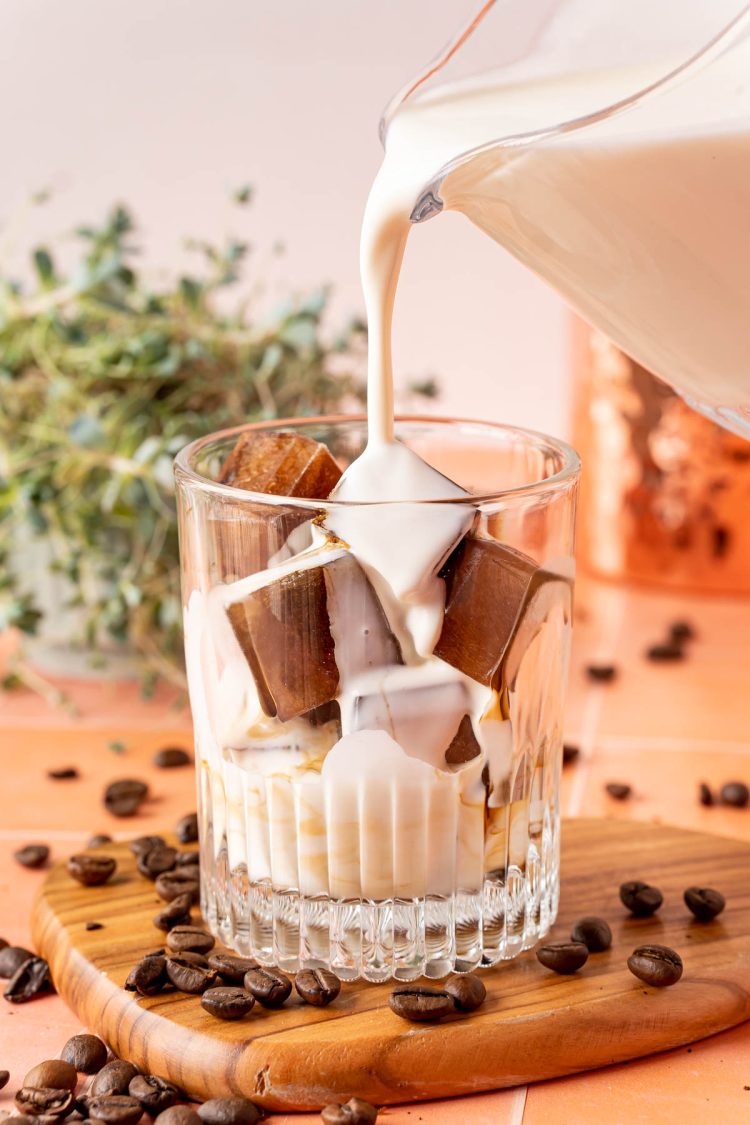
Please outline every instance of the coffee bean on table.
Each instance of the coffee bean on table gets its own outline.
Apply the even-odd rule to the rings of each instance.
[[[134,991],[144,996],[151,996],[159,994],[167,984],[167,975],[166,958],[162,956],[152,956],[144,958],[136,964],[130,973],[125,983],[125,990]]]
[[[90,837],[86,845],[86,847],[90,849],[99,847],[113,842],[112,837],[106,834],[95,834]]]
[[[589,953],[586,945],[579,941],[548,943],[539,947],[536,951],[537,958],[543,966],[559,974],[567,975],[576,972],[586,963]]]
[[[92,1096],[126,1094],[133,1078],[140,1073],[137,1067],[128,1061],[121,1059],[115,1059],[107,1063],[96,1075],[88,1092]]]
[[[445,981],[444,988],[452,998],[457,1009],[463,1012],[469,1012],[478,1008],[484,1001],[486,997],[486,987],[480,976],[474,973],[459,974],[451,976]]]
[[[243,957],[221,952],[211,954],[208,958],[208,964],[218,971],[223,981],[229,984],[240,985],[244,983],[245,974],[250,970],[258,967],[257,961],[252,958]]]
[[[691,640],[695,638],[695,631],[692,625],[686,621],[677,621],[671,624],[669,631],[672,641],[677,642],[683,642]]]
[[[594,682],[603,683],[607,683],[611,682],[616,678],[617,670],[615,666],[611,664],[592,664],[586,667],[586,673],[589,679]]]
[[[746,807],[750,798],[750,790],[747,785],[741,782],[731,782],[723,785],[720,791],[720,799],[721,803],[732,807],[741,808]]]
[[[7,1084],[10,1078],[10,1074],[8,1070],[0,1070],[0,1089],[4,1088]]]
[[[22,866],[32,869],[38,869],[45,865],[49,857],[49,846],[42,844],[29,844],[14,852],[14,859]]]
[[[243,989],[235,986],[219,986],[209,988],[202,994],[201,1005],[208,1013],[217,1018],[225,1020],[234,1020],[242,1018],[250,1012],[255,1003],[255,998],[249,993]]]
[[[137,1099],[128,1095],[102,1095],[89,1100],[87,1104],[88,1119],[93,1122],[101,1122],[105,1125],[136,1125],[143,1113],[143,1108]]]
[[[646,652],[646,658],[650,661],[659,663],[676,662],[685,658],[685,652],[681,643],[674,641],[669,642],[657,644],[650,646]]]
[[[324,968],[300,970],[295,977],[295,988],[300,997],[311,1005],[320,1007],[329,1005],[339,994],[341,990],[341,982],[335,974]]]
[[[180,819],[177,824],[175,830],[179,841],[184,844],[197,842],[199,836],[198,829],[197,813],[190,813]]]
[[[198,1116],[205,1125],[254,1125],[261,1120],[262,1113],[249,1099],[238,1096],[221,1098],[209,1099],[198,1108]]]
[[[571,940],[575,942],[581,942],[586,945],[589,953],[603,952],[610,948],[612,943],[612,935],[611,928],[605,920],[594,916],[587,916],[578,920],[571,931]]]
[[[186,925],[190,923],[190,913],[192,902],[191,894],[180,894],[175,898],[161,911],[154,916],[153,924],[163,931],[168,932],[177,925]]]
[[[75,1067],[77,1072],[87,1074],[94,1074],[101,1070],[107,1060],[107,1048],[103,1041],[93,1034],[82,1033],[73,1036],[65,1044],[61,1052],[61,1059]]]
[[[23,1087],[41,1087],[57,1089],[65,1089],[75,1091],[78,1079],[76,1068],[68,1062],[61,1060],[46,1060],[33,1067],[26,1075],[23,1082]]]
[[[244,979],[244,988],[253,995],[262,1006],[268,1008],[276,1008],[281,1006],[288,998],[291,993],[292,987],[291,981],[281,972],[273,968],[257,965],[246,972]]]
[[[654,914],[662,904],[663,897],[659,889],[637,880],[622,883],[619,889],[620,898],[624,906],[633,914],[638,917],[648,917]]]
[[[721,893],[711,888],[689,887],[684,893],[684,900],[686,905],[698,921],[705,922],[711,921],[725,909],[725,898]]]
[[[122,779],[110,783],[106,788],[104,794],[104,805],[110,813],[119,817],[127,817],[135,815],[141,805],[148,795],[148,787],[146,783],[137,779]]]
[[[562,761],[563,767],[570,765],[578,759],[580,755],[580,749],[578,746],[570,744],[563,744],[563,750]]]
[[[177,867],[189,866],[193,865],[199,868],[200,864],[199,855],[198,851],[186,851],[178,853],[176,863]]]
[[[410,984],[396,987],[389,996],[389,1006],[394,1013],[401,1018],[413,1022],[433,1022],[455,1012],[456,1008],[452,996],[444,989]]]
[[[70,856],[67,862],[67,869],[70,875],[83,885],[91,887],[101,885],[109,880],[116,870],[117,864],[115,859],[108,856],[82,854]]]
[[[90,932],[97,931],[105,928],[103,924],[97,921],[92,920],[86,922],[84,926],[85,931]]]
[[[167,846],[165,839],[161,836],[157,835],[144,835],[132,839],[128,843],[128,848],[137,858],[154,848]]]
[[[666,987],[677,983],[683,974],[683,964],[679,955],[671,948],[655,944],[637,947],[628,959],[627,963],[630,970],[636,977],[645,983],[654,987]]]
[[[182,895],[189,895],[193,904],[198,902],[200,895],[200,885],[197,868],[185,867],[163,873],[156,878],[155,885],[156,894],[165,902],[170,902]]]
[[[701,805],[708,807],[714,805],[714,797],[711,789],[705,782],[701,782],[699,786],[699,801]]]
[[[52,780],[71,780],[79,778],[80,775],[78,770],[74,767],[65,767],[61,768],[47,770],[47,777]]]
[[[66,1116],[71,1111],[74,1101],[73,1093],[67,1089],[59,1089],[39,1087],[24,1087],[15,1094],[15,1104],[21,1114],[26,1114],[36,1118],[43,1116],[50,1118],[60,1118]]]
[[[160,1076],[156,1075],[136,1075],[129,1084],[128,1091],[129,1095],[137,1100],[145,1112],[152,1116],[156,1116],[179,1100],[181,1093],[177,1086]]]
[[[374,1125],[377,1119],[378,1113],[377,1108],[360,1098],[352,1097],[348,1102],[341,1104],[333,1103],[323,1108],[321,1118],[323,1125]]]
[[[171,870],[175,867],[177,856],[177,849],[165,845],[157,845],[149,850],[141,852],[137,858],[137,868],[140,873],[153,881],[161,874]]]
[[[8,978],[13,977],[19,968],[27,961],[31,959],[35,956],[33,952],[23,947],[6,945],[0,949],[0,978]]]
[[[182,748],[172,747],[167,747],[156,752],[153,759],[154,766],[158,768],[165,769],[178,768],[192,764],[193,758],[187,751]]]
[[[158,1125],[201,1125],[201,1119],[193,1109],[186,1105],[175,1105],[161,1112],[155,1120]]]
[[[34,956],[23,963],[10,980],[3,994],[5,999],[12,1003],[26,1003],[43,996],[54,990],[48,963],[44,959]]]
[[[191,994],[201,994],[218,983],[218,974],[215,970],[192,963],[190,959],[190,953],[184,955],[176,954],[167,959],[166,965],[168,978],[178,990]]]
[[[614,799],[622,801],[630,797],[632,790],[631,786],[626,783],[610,782],[605,785],[605,789],[608,795]]]
[[[179,925],[172,928],[167,935],[166,944],[169,949],[177,953],[185,951],[206,954],[215,946],[215,937],[198,926],[188,925]]]

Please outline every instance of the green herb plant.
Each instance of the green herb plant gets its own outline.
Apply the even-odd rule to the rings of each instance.
[[[246,421],[338,411],[362,402],[361,363],[364,341],[363,324],[352,321],[338,337],[329,341],[322,324],[327,298],[325,288],[289,302],[268,318],[255,320],[238,294],[233,312],[225,311],[239,282],[249,247],[233,238],[221,246],[197,243],[200,269],[154,289],[137,269],[133,219],[127,209],[118,205],[100,227],[81,227],[76,233],[80,256],[71,269],[60,273],[49,248],[33,250],[33,284],[24,288],[0,272],[0,626],[33,635],[43,624],[43,611],[24,575],[23,551],[29,542],[43,540],[50,570],[63,577],[81,630],[69,640],[95,652],[117,644],[139,655],[147,691],[159,677],[184,686],[177,536],[172,471],[173,456],[186,443],[209,432]],[[243,189],[234,201],[245,204],[251,195]],[[18,669],[8,677],[8,687],[19,681]]]

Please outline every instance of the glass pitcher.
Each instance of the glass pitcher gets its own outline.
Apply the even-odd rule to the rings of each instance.
[[[441,156],[414,201],[411,222],[422,222],[445,209],[459,210],[557,290],[584,317],[642,365],[670,383],[695,408],[743,436],[750,437],[750,16],[745,0],[488,0],[431,64],[393,98],[380,123],[387,154],[401,143],[405,157],[421,137]]]

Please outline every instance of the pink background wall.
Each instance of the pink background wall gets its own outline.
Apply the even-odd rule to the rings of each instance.
[[[359,223],[366,194],[380,157],[377,127],[380,111],[393,92],[435,52],[474,4],[447,0],[209,0],[2,0],[0,7],[0,122],[3,158],[0,179],[0,252],[15,262],[34,236],[49,238],[99,216],[112,201],[122,199],[137,211],[150,261],[179,265],[183,235],[219,236],[229,228],[245,236],[257,247],[258,269],[270,289],[304,288],[329,279],[336,287],[335,313],[361,312],[357,264]],[[448,215],[416,232],[408,254],[397,311],[396,365],[400,382],[433,373],[442,377],[441,411],[517,422],[560,433],[565,431],[564,313],[556,297],[459,216]],[[235,211],[226,203],[231,189],[249,181],[256,186],[256,203],[247,211]],[[54,200],[26,216],[19,230],[18,214],[30,192],[51,186]],[[275,239],[283,239],[288,252],[271,268],[262,261]]]

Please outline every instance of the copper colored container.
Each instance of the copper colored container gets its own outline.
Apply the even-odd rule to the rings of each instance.
[[[603,335],[575,319],[573,333],[573,364],[575,383],[574,444],[582,457],[583,469],[579,516],[579,560],[583,568],[606,578],[642,581],[669,588],[705,592],[750,594],[750,443],[724,430],[693,411],[665,385],[625,355]]]

